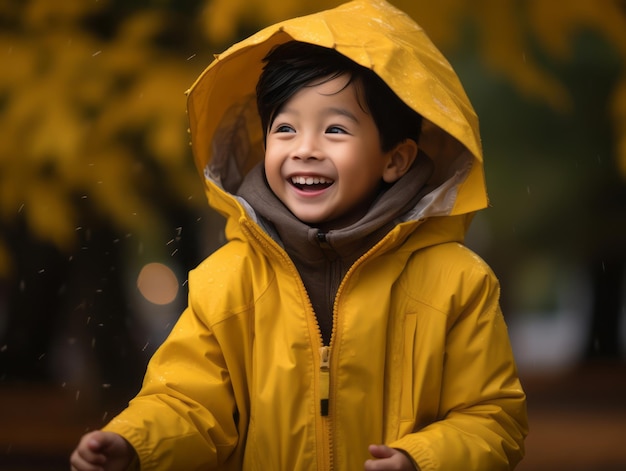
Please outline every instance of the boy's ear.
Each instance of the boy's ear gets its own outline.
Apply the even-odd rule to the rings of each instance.
[[[411,167],[416,158],[418,151],[418,144],[412,139],[405,139],[389,152],[387,157],[388,161],[386,166],[383,170],[382,178],[387,183],[393,183],[404,175]]]

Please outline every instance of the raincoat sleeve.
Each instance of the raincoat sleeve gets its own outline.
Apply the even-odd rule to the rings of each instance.
[[[499,283],[490,270],[481,260],[463,273],[456,292],[450,301],[439,412],[439,419],[415,433],[404,436],[391,445],[410,454],[422,471],[439,470],[512,470],[522,458],[524,453],[523,443],[527,430],[527,424],[525,395],[519,381],[506,327],[499,304]]]
[[[125,410],[108,424],[104,429],[120,434],[133,445],[138,454],[142,470],[185,469],[219,469],[237,445],[236,407],[230,376],[222,350],[212,329],[207,324],[199,297],[194,291],[193,278],[190,275],[190,303],[179,319],[169,336],[153,356],[148,366],[142,389]]]

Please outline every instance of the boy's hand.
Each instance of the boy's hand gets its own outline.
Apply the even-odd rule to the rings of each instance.
[[[77,447],[71,455],[70,462],[72,471],[124,471],[131,462],[135,455],[134,449],[126,440],[116,433],[99,431],[95,431],[86,434],[82,437]]]
[[[376,459],[367,460],[365,463],[365,471],[419,471],[419,468],[402,452],[384,445],[371,445],[368,447],[370,454]]]

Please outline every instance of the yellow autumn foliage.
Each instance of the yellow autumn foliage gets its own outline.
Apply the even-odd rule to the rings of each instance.
[[[9,226],[22,217],[29,231],[42,241],[48,241],[63,250],[70,250],[75,242],[78,219],[76,205],[77,199],[89,199],[98,211],[124,231],[147,234],[162,230],[164,221],[136,184],[138,160],[128,141],[128,134],[140,136],[147,153],[164,168],[183,201],[187,201],[198,180],[190,164],[184,101],[184,93],[196,73],[185,62],[162,53],[153,41],[163,28],[168,15],[150,10],[132,15],[125,19],[112,39],[104,41],[81,27],[81,20],[96,8],[103,8],[107,2],[87,2],[72,0],[58,4],[42,0],[30,0],[17,7],[14,2],[0,2],[0,12],[21,27],[0,32],[0,129],[3,136],[0,140],[0,228]],[[0,276],[6,275],[10,251],[0,235]]]
[[[148,235],[164,231],[164,222],[140,184],[143,164],[136,147],[169,178],[168,186],[176,191],[181,203],[203,203],[203,197],[193,198],[199,183],[189,155],[184,93],[205,63],[196,64],[180,51],[169,50],[157,39],[172,21],[163,1],[154,3],[162,8],[135,6],[117,20],[111,35],[104,38],[89,29],[87,19],[114,7],[112,2],[106,1],[0,0],[0,16],[4,26],[0,34],[0,231],[22,220],[33,235],[66,251],[74,247],[80,216],[77,201],[86,201],[120,230]],[[391,0],[417,20],[439,46],[450,52],[461,45],[463,27],[469,24],[476,33],[476,45],[487,65],[526,95],[562,111],[571,110],[572,102],[564,85],[541,66],[531,52],[539,45],[548,55],[567,61],[577,33],[586,29],[607,40],[626,65],[626,13],[621,0],[437,0]],[[198,0],[199,19],[189,24],[185,34],[204,43],[196,46],[206,57],[238,39],[240,34],[286,18],[336,6],[341,0]],[[611,115],[614,124],[617,158],[626,179],[626,68],[622,68],[619,86],[613,91]],[[0,232],[0,277],[7,276],[13,263],[7,239]]]

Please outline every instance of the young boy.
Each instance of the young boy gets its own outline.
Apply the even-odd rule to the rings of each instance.
[[[170,470],[510,470],[521,460],[526,429],[525,394],[520,386],[500,308],[498,282],[486,264],[461,244],[473,214],[487,205],[477,119],[451,67],[412,20],[382,0],[357,0],[335,9],[274,25],[232,47],[213,62],[191,88],[188,103],[196,164],[204,173],[209,203],[227,218],[227,243],[189,275],[189,306],[150,362],[141,392],[106,428],[84,435],[70,459],[74,470],[120,470],[130,468]]]

